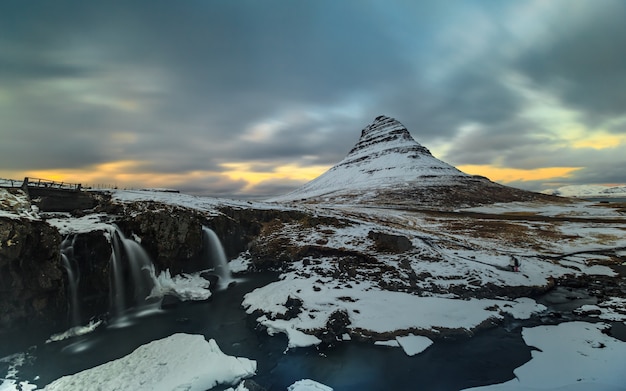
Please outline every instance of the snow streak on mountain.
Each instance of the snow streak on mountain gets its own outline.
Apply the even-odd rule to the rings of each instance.
[[[432,206],[473,205],[502,201],[526,200],[540,195],[498,185],[482,177],[471,176],[434,157],[427,148],[415,141],[409,132],[398,120],[385,116],[379,116],[369,125],[362,130],[360,139],[344,159],[320,176],[292,192],[269,200],[274,202],[296,201],[315,202],[392,204],[397,205],[420,204]]]

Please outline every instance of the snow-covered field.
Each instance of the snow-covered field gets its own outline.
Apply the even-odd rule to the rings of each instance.
[[[543,190],[543,193],[548,194],[552,194],[567,197],[590,198],[598,198],[605,197],[609,198],[616,197],[622,198],[626,197],[626,185],[572,185],[568,186],[565,186],[554,189]]]
[[[93,389],[98,390],[143,390],[166,391],[176,390],[203,391],[214,387],[219,384],[233,385],[245,378],[252,376],[256,371],[256,362],[245,358],[234,357],[225,355],[214,340],[206,341],[203,336],[183,334],[175,334],[169,337],[142,346],[123,358],[115,360],[70,376],[65,376],[47,385],[44,389],[50,391],[83,390]]]
[[[606,335],[602,332],[607,326],[600,323],[568,322],[553,326],[541,326],[523,329],[522,335],[527,344],[538,349],[532,351],[532,359],[514,371],[516,378],[506,383],[470,389],[474,391],[528,391],[532,390],[615,391],[626,390],[626,373],[624,369],[624,357],[626,357],[626,343]]]
[[[311,215],[336,218],[348,223],[307,226],[295,221],[281,223],[258,239],[268,242],[280,237],[289,249],[322,248],[328,255],[305,255],[288,265],[282,272],[280,280],[249,293],[242,304],[249,313],[260,311],[257,321],[270,334],[284,333],[287,337],[289,350],[320,344],[319,332],[338,314],[344,315],[345,327],[338,339],[344,344],[357,337],[403,349],[408,356],[420,354],[447,332],[470,334],[487,324],[496,324],[506,318],[527,319],[546,311],[546,307],[520,293],[545,287],[560,277],[589,275],[605,278],[616,277],[614,266],[624,263],[626,244],[626,219],[622,211],[609,205],[586,203],[563,204],[514,203],[459,210],[445,214],[416,211],[350,207],[335,205],[307,205],[303,210]],[[223,355],[215,342],[196,336],[176,334],[164,340],[154,341],[123,358],[53,382],[45,389],[114,389],[119,385],[131,389],[207,389],[218,383],[230,385],[241,391],[246,389],[240,379],[255,376],[255,361]],[[626,381],[622,358],[626,356],[626,343],[602,333],[606,324],[575,321],[555,325],[524,328],[522,335],[526,344],[537,348],[530,361],[515,370],[516,379],[503,384],[477,388],[481,390],[552,390],[563,389],[624,390]],[[114,201],[124,203],[150,200],[197,210],[209,216],[218,215],[218,207],[293,210],[290,206],[269,203],[230,201],[161,192],[117,191],[113,193]],[[181,299],[204,300],[210,296],[206,280],[192,275],[171,276],[164,271],[153,275],[157,285],[152,295],[176,294]],[[110,228],[111,216],[96,213],[78,217],[62,214],[49,215],[47,221],[63,234],[86,232]],[[626,322],[625,297],[608,296],[578,309],[580,315],[590,313],[601,321]],[[40,219],[41,215],[24,197],[0,189],[0,217]],[[377,250],[371,231],[408,238],[412,247],[406,251],[388,252]],[[328,390],[334,386],[304,380],[289,387],[291,391]],[[244,272],[253,260],[251,253],[243,253],[230,264],[236,272]],[[17,390],[20,383],[14,367],[0,385],[0,390]],[[520,272],[511,272],[511,259],[520,259]],[[298,303],[296,314],[287,304],[289,299]],[[22,383],[22,389],[31,389],[32,385]]]

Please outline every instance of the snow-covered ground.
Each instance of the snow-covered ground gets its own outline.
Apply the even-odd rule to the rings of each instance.
[[[228,356],[223,353],[214,340],[206,341],[202,335],[174,334],[172,336],[143,345],[127,356],[75,374],[63,377],[46,386],[43,390],[52,391],[83,390],[141,390],[166,391],[177,390],[202,391],[210,389],[219,384],[233,385],[245,378],[251,377],[256,371],[256,362],[245,358]]]
[[[267,314],[256,320],[267,328],[270,334],[285,333],[289,339],[289,348],[317,345],[322,341],[306,331],[323,329],[333,313],[337,311],[345,312],[350,318],[349,333],[376,337],[392,334],[411,335],[411,330],[432,335],[447,330],[465,330],[469,333],[484,322],[501,319],[504,313],[519,319],[524,319],[545,309],[543,305],[537,304],[531,299],[505,300],[476,299],[462,300],[437,297],[420,297],[412,294],[382,290],[368,281],[349,287],[343,286],[330,278],[311,277],[307,278],[286,274],[282,280],[257,289],[246,296],[243,304],[249,314],[259,310]],[[287,297],[303,301],[300,314],[291,319],[281,319],[289,309],[285,304]]]
[[[568,186],[565,186],[554,189],[548,189],[541,192],[545,194],[551,194],[566,197],[589,198],[607,198],[616,197],[621,198],[626,197],[626,185],[572,185]]]
[[[568,204],[514,203],[459,210],[446,214],[413,211],[326,205],[307,206],[299,209],[312,215],[340,219],[347,223],[304,226],[295,221],[284,223],[259,240],[284,239],[287,247],[320,247],[333,250],[334,255],[305,257],[288,265],[278,281],[249,293],[243,303],[249,313],[258,310],[264,314],[256,319],[270,334],[283,333],[289,338],[289,348],[316,345],[322,341],[315,335],[337,313],[346,314],[349,321],[340,339],[347,342],[354,336],[360,336],[403,349],[407,355],[419,354],[437,339],[438,334],[453,330],[469,334],[483,324],[501,321],[505,316],[526,319],[544,311],[545,307],[529,298],[512,295],[490,296],[486,287],[521,288],[543,287],[554,279],[569,275],[593,275],[606,278],[616,275],[611,266],[623,262],[626,245],[626,223],[623,212],[608,205],[581,202]],[[626,382],[616,355],[626,356],[624,343],[601,333],[602,324],[572,322],[554,326],[525,328],[523,336],[527,344],[542,350],[533,352],[533,359],[515,372],[518,379],[486,390],[521,390],[575,387],[579,389],[616,390]],[[220,207],[293,210],[291,206],[255,202],[229,201],[173,193],[138,191],[114,191],[113,198],[116,202],[155,201],[197,210],[209,216],[218,215]],[[160,355],[165,352],[184,361],[202,354],[223,363],[230,362],[212,342],[166,341],[140,350],[150,361],[171,363]],[[196,276],[173,276],[163,272],[153,277],[157,283],[153,295],[173,294],[183,299],[206,299],[210,294],[206,280]],[[110,229],[110,215],[93,213],[78,218],[67,214],[49,215],[46,221],[64,234]],[[624,298],[608,296],[594,304],[577,309],[580,314],[590,314],[604,321],[626,322]],[[42,218],[23,196],[0,189],[0,217],[38,219]],[[114,367],[92,368],[90,373],[61,379],[49,385],[49,389],[63,389],[69,384],[93,386],[110,380],[106,375]],[[382,232],[407,238],[414,247],[399,253],[377,251],[369,232]],[[124,381],[139,381],[142,367],[134,355],[115,367]],[[254,373],[250,365],[239,375],[220,379],[221,384],[230,384],[240,391],[246,390],[237,380]],[[243,273],[250,264],[252,255],[244,253],[231,264],[231,269]],[[294,385],[293,390],[325,390],[323,385],[305,382]],[[14,390],[20,385],[17,379],[6,376],[0,390]],[[300,301],[299,313],[289,317],[287,303],[290,298]],[[187,384],[199,375],[206,386],[213,377],[189,373],[189,378],[175,376]],[[521,272],[515,273],[508,268],[514,256],[521,261]],[[341,259],[341,253],[348,259],[361,255],[354,265]],[[180,348],[198,344],[198,352]],[[472,297],[473,291],[489,298]],[[614,368],[612,378],[605,368]],[[484,218],[467,213],[491,215]],[[192,367],[200,371],[197,361]],[[24,390],[33,385],[22,384]],[[577,368],[573,372],[562,368]]]
[[[626,343],[606,335],[602,332],[607,326],[601,323],[569,322],[553,326],[541,326],[523,329],[522,335],[527,345],[538,349],[532,351],[532,359],[514,371],[516,378],[505,383],[483,387],[472,388],[471,391],[537,391],[541,390],[596,391],[626,391],[626,373],[624,363],[626,355]]]

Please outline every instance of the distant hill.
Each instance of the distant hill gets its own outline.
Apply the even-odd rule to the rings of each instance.
[[[600,198],[604,197],[608,198],[615,197],[626,197],[626,185],[613,186],[595,185],[569,185],[571,186],[566,186],[555,189],[550,189],[542,191],[542,193],[564,197],[589,198]]]
[[[397,120],[384,116],[379,116],[369,125],[362,130],[359,140],[346,157],[326,172],[294,191],[270,200],[276,202],[296,201],[314,203],[368,204],[404,206],[452,207],[471,206],[500,202],[543,200],[554,200],[553,197],[504,186],[493,182],[486,178],[467,174],[433,156],[427,148],[415,141],[407,129]]]

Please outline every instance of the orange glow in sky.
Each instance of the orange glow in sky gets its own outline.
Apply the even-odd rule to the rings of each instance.
[[[491,180],[497,182],[507,183],[517,181],[545,180],[559,178],[566,178],[581,167],[551,167],[532,169],[520,169],[500,167],[488,165],[463,165],[456,167],[464,172],[469,174],[485,176]]]

